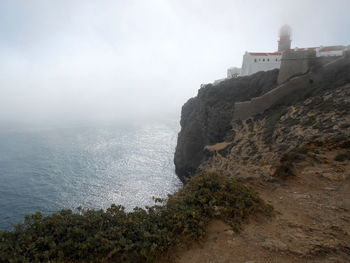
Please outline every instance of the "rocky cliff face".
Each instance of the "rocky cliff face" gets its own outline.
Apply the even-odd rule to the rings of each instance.
[[[312,141],[319,140],[343,140],[350,135],[350,70],[350,58],[347,56],[334,62],[328,66],[314,68],[307,73],[310,80],[305,88],[291,94],[280,100],[268,110],[243,121],[235,121],[234,103],[251,99],[262,95],[277,87],[278,71],[260,72],[254,75],[225,81],[216,86],[207,85],[199,90],[197,97],[191,99],[182,107],[181,126],[174,160],[177,173],[182,180],[199,169],[220,171],[226,174],[243,178],[254,176],[266,177],[271,176],[278,165],[281,155]]]
[[[182,179],[196,171],[217,172],[237,179],[256,190],[265,201],[274,207],[276,214],[271,218],[256,217],[238,233],[234,233],[227,224],[216,220],[211,223],[206,237],[199,246],[193,246],[175,252],[174,261],[178,263],[213,261],[238,263],[243,262],[336,263],[349,262],[350,252],[350,83],[350,55],[323,66],[319,65],[297,76],[291,78],[284,84],[291,87],[291,91],[285,96],[270,96],[279,86],[271,92],[276,86],[277,71],[262,73],[248,77],[231,80],[217,86],[206,86],[200,90],[197,97],[190,100],[183,106],[181,123],[182,129],[179,135],[175,158],[177,171]],[[236,102],[258,97],[268,100],[262,110],[256,108],[247,114],[240,114]],[[294,78],[302,78],[301,83]]]
[[[177,173],[182,180],[187,176],[195,172],[199,165],[204,159],[204,147],[224,140],[227,132],[231,130],[231,122],[234,109],[234,102],[238,101],[242,101],[259,96],[276,87],[277,81],[278,71],[274,70],[266,73],[261,72],[249,77],[245,77],[227,80],[215,86],[210,84],[203,87],[198,91],[197,97],[191,99],[183,105],[181,116],[181,130],[178,137],[178,141],[174,160]]]
[[[330,90],[326,90],[317,95],[309,97],[301,102],[288,106],[280,106],[269,110],[262,115],[243,121],[236,121],[230,133],[232,134],[232,140],[206,147],[207,153],[210,157],[206,161],[201,163],[199,169],[207,171],[218,171],[227,175],[242,179],[248,179],[257,178],[269,179],[274,175],[281,165],[281,159],[286,158],[305,158],[299,155],[304,153],[307,146],[311,143],[322,144],[327,142],[342,143],[346,141],[350,138],[350,83]],[[317,158],[316,153],[313,158]],[[345,171],[338,171],[341,173]]]

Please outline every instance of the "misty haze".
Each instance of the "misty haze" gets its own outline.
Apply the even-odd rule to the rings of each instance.
[[[226,76],[226,68],[233,66],[241,66],[244,51],[275,51],[279,27],[287,22],[293,29],[294,46],[300,47],[347,44],[347,37],[349,33],[347,14],[348,1],[336,1],[330,15],[328,6],[321,1],[274,1],[266,3],[259,1],[132,1],[39,1],[32,1],[1,1],[0,16],[1,47],[0,52],[1,79],[0,116],[2,120],[12,122],[48,121],[57,120],[112,120],[151,117],[172,114],[178,117],[183,103],[190,97],[194,96],[201,83],[209,83]],[[310,13],[318,14],[310,19]]]
[[[190,189],[203,188],[202,194],[213,189],[200,180],[207,180],[213,184],[233,179],[247,183],[262,196],[262,200],[245,190],[254,207],[240,212],[243,220],[259,206],[258,212],[271,216],[270,205],[282,211],[279,203],[273,203],[284,194],[262,189],[275,189],[284,184],[273,177],[281,171],[306,181],[300,167],[307,162],[311,147],[315,152],[313,162],[329,158],[336,163],[326,171],[314,171],[316,164],[307,171],[323,178],[329,173],[342,173],[343,184],[316,182],[322,189],[340,189],[337,197],[348,203],[350,153],[348,149],[350,126],[348,102],[350,33],[350,0],[300,0],[150,0],[146,1],[78,0],[0,0],[0,262],[67,262],[73,260],[105,262],[156,262],[158,255],[182,242],[176,235],[191,232],[189,240],[203,238],[206,228],[213,218],[207,219],[208,213],[228,225],[216,225],[217,233],[242,224],[220,216],[236,209],[228,193],[213,199],[223,198],[227,209],[211,201],[203,205],[206,215],[190,210],[207,198],[193,192],[198,199],[179,212],[168,203],[154,213],[166,218],[170,209],[183,229],[168,233],[166,241],[154,241],[171,228],[167,224],[156,234],[147,229],[145,239],[152,237],[151,245],[136,245],[136,237],[117,248],[99,248],[91,243],[75,247],[76,254],[68,254],[58,240],[42,245],[28,245],[28,250],[16,250],[27,245],[13,245],[21,238],[9,238],[16,225],[23,224],[25,216],[39,211],[45,219],[65,208],[84,217],[86,210],[108,209],[113,204],[125,206],[125,216],[136,207],[143,208],[160,229],[163,219],[157,221],[146,207],[156,205],[154,197],[187,196],[186,186],[188,178],[199,178]],[[301,262],[283,255],[258,253],[253,258],[224,256],[218,261],[216,246],[207,242],[203,252],[190,251],[192,259],[180,249],[178,262],[201,262],[209,258],[216,262]],[[261,245],[269,251],[283,251],[290,255],[298,255],[304,260],[309,254],[292,249],[294,240],[284,246],[276,241]],[[341,239],[342,246],[340,260],[350,255],[344,248],[349,247],[350,239]],[[54,246],[57,252],[36,252],[47,246]],[[338,215],[349,219],[348,204]],[[108,244],[110,228],[104,234],[96,233],[95,238],[103,236]],[[23,240],[41,240],[42,236],[24,238],[28,233],[23,230]],[[301,188],[290,188],[290,193],[297,193],[304,198]],[[317,157],[326,147],[333,155]],[[317,152],[315,142],[326,142]],[[97,250],[82,251],[91,245]],[[335,227],[348,231],[341,223]],[[129,245],[134,247],[128,252],[124,251]],[[327,191],[328,200],[335,198]],[[297,239],[291,231],[290,240]],[[124,222],[118,221],[122,230]],[[295,159],[289,160],[291,152]],[[272,238],[265,236],[263,242]],[[302,214],[301,209],[293,214]],[[138,229],[136,224],[129,228]],[[214,213],[208,210],[212,205]]]

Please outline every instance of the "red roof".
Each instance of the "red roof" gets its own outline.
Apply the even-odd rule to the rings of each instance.
[[[266,53],[250,52],[249,53],[250,55],[255,56],[275,56],[282,55],[282,53],[280,52]]]

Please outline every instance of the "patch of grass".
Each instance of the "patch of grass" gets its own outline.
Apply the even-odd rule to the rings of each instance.
[[[184,188],[174,195],[169,195],[167,201],[160,199],[155,199],[156,201],[165,204],[152,206],[145,209],[135,208],[133,212],[125,212],[124,207],[113,205],[105,211],[101,210],[86,210],[80,209],[80,213],[74,213],[70,210],[65,210],[45,217],[39,212],[26,217],[24,223],[16,226],[12,232],[4,231],[0,232],[0,263],[59,262],[154,262],[156,258],[170,247],[188,241],[199,239],[205,235],[206,226],[211,219],[218,218],[230,224],[237,231],[243,223],[252,213],[261,212],[269,215],[272,211],[272,207],[268,205],[251,189],[227,177],[215,174],[202,174],[190,179]]]

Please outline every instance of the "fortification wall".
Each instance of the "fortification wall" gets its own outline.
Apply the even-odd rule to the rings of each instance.
[[[249,101],[239,102],[235,103],[234,108],[234,120],[244,120],[263,112],[279,102],[284,97],[296,91],[311,88],[313,81],[311,75],[315,70],[322,68],[327,68],[335,66],[343,60],[346,61],[350,56],[350,49],[345,51],[343,56],[316,57],[316,51],[307,51],[285,52],[283,53],[281,66],[278,77],[278,82],[279,86],[259,97],[253,98]]]
[[[278,84],[281,84],[287,81],[291,78],[295,76],[307,73],[311,68],[314,64],[316,60],[316,51],[308,50],[306,51],[300,51],[284,52],[282,56],[280,70],[278,78]]]
[[[295,91],[311,87],[310,78],[310,73],[295,77],[291,79],[287,83],[283,84],[259,97],[254,98],[249,101],[235,103],[234,112],[234,120],[244,120],[249,118],[255,115],[263,112],[275,104],[282,99],[282,98]]]
[[[316,61],[313,66],[321,67],[334,62],[342,58],[342,56],[329,56],[327,57],[318,57],[317,56]]]
[[[266,93],[259,97],[253,98],[249,101],[239,102],[235,103],[233,120],[244,120],[263,112],[276,104],[286,96],[297,91],[311,88],[315,76],[314,71],[321,68],[327,69],[330,73],[337,69],[341,63],[346,63],[350,57],[350,50],[347,50],[342,57],[337,56],[325,57],[316,57],[314,52],[306,51],[301,51],[294,54],[289,53],[285,58],[280,69],[278,79],[286,79],[285,81],[274,89]],[[333,79],[334,77],[329,77],[329,79]],[[330,68],[335,68],[333,71]],[[291,59],[295,57],[295,60]]]

